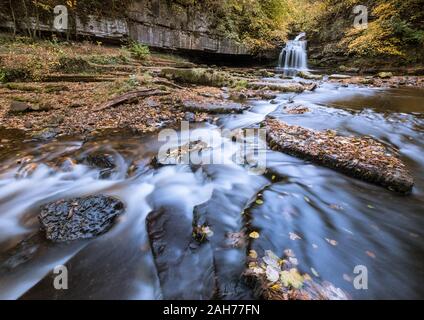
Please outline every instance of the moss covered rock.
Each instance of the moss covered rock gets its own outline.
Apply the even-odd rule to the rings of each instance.
[[[379,73],[378,73],[377,77],[381,79],[389,79],[394,76],[393,75],[391,72],[381,72]]]
[[[174,81],[182,83],[191,84],[220,87],[232,85],[234,81],[232,77],[228,73],[211,69],[205,68],[191,68],[187,69],[181,68],[164,68],[161,72],[161,76]]]

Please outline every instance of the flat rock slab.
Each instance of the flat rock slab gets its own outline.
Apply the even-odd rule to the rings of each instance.
[[[289,92],[299,93],[304,92],[306,88],[302,85],[298,83],[294,82],[284,82],[280,83],[276,82],[267,82],[263,81],[265,82],[252,82],[248,84],[248,88],[257,90],[264,89],[275,91],[284,92],[282,93]]]
[[[239,113],[241,113],[249,108],[249,106],[243,104],[232,102],[234,103],[228,102],[201,102],[195,101],[187,100],[182,102],[182,107],[184,111],[195,112],[203,112],[213,114]]]
[[[192,218],[188,218],[193,212],[187,212],[185,209],[172,207],[164,207],[150,213],[146,220],[146,226],[155,263],[157,270],[164,299],[179,300],[205,300],[212,299],[216,291],[215,278],[215,272],[213,254],[211,247],[208,242],[200,244],[193,238],[193,227]]]
[[[341,80],[350,79],[353,77],[349,75],[335,74],[333,74],[329,76],[329,79],[336,80]]]
[[[9,112],[13,114],[28,112],[35,111],[47,111],[51,109],[51,106],[47,104],[39,105],[34,105],[19,101],[12,101],[10,104],[9,108]]]
[[[265,121],[267,133],[267,139],[272,149],[293,155],[336,170],[346,174],[387,188],[402,193],[410,193],[413,187],[414,183],[413,179],[406,167],[401,161],[393,155],[389,154],[385,146],[369,137],[337,136],[334,131],[317,131],[297,126],[293,126],[272,118],[269,118]]]
[[[45,231],[46,238],[55,242],[60,242],[92,238],[102,234],[109,230],[112,226],[115,218],[124,212],[124,204],[117,199],[110,197],[100,195],[98,196],[91,196],[83,198],[77,198],[66,200],[61,200],[42,206],[41,211],[38,218],[41,224],[41,228]]]

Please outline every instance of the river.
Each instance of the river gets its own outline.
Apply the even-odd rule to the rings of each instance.
[[[416,183],[412,195],[404,196],[278,152],[266,151],[267,173],[256,175],[230,160],[237,142],[219,134],[210,152],[222,150],[223,144],[231,147],[222,155],[227,161],[220,165],[208,164],[198,166],[180,165],[152,169],[149,164],[161,145],[154,134],[141,137],[125,131],[110,130],[87,140],[77,137],[67,137],[45,143],[26,141],[20,132],[1,130],[2,136],[10,142],[0,157],[0,298],[5,299],[94,299],[159,299],[164,298],[149,243],[145,220],[151,209],[166,207],[185,212],[190,220],[195,206],[210,203],[207,210],[214,235],[209,242],[214,253],[217,277],[228,285],[220,288],[221,298],[250,298],[251,294],[240,278],[245,267],[246,247],[229,248],[219,239],[230,232],[237,232],[245,228],[247,218],[242,216],[246,201],[260,192],[263,203],[247,207],[249,228],[257,230],[261,236],[256,246],[280,254],[291,248],[299,262],[299,269],[312,275],[320,281],[328,281],[347,292],[352,299],[386,299],[423,298],[424,262],[424,90],[411,88],[389,89],[368,88],[325,83],[315,91],[298,94],[280,94],[272,104],[268,101],[251,101],[252,109],[240,115],[223,115],[216,124],[199,124],[195,126],[206,136],[216,134],[218,128],[236,129],[256,126],[269,114],[289,123],[316,129],[333,129],[344,135],[369,135],[396,151],[411,171]],[[104,194],[118,197],[125,203],[126,212],[109,232],[95,239],[58,244],[49,243],[39,235],[38,209],[42,204],[56,200],[93,194]],[[117,167],[110,176],[102,178],[100,172],[83,164],[66,166],[67,161],[81,159],[92,150],[103,150],[113,155]],[[54,290],[52,268],[63,263],[69,268],[69,290]],[[358,290],[353,287],[354,269],[359,264],[368,269],[368,290]],[[308,107],[310,112],[302,114],[287,114],[282,107],[289,101]],[[196,278],[202,271],[194,264],[180,269],[182,278]],[[184,286],[188,281],[174,280],[175,290],[191,291],[193,286]]]

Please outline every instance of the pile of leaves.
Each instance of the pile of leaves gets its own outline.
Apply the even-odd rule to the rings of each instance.
[[[291,106],[293,107],[285,106],[284,109],[285,113],[292,114],[302,114],[310,112],[310,110],[308,107],[300,105],[296,105],[298,106]]]
[[[267,137],[272,149],[278,150],[335,169],[352,176],[387,187],[392,190],[404,193],[409,193],[412,189],[414,184],[413,179],[403,162],[392,154],[388,152],[385,146],[369,137],[339,136],[336,132],[331,130],[323,131],[318,131],[296,126],[289,125],[276,119],[269,118],[265,121],[267,129]]]
[[[257,251],[251,250],[249,254],[249,264],[245,275],[250,283],[253,284],[254,289],[257,296],[263,299],[270,300],[348,300],[347,294],[339,288],[334,287],[331,283],[325,282],[320,284],[313,280],[309,274],[301,274],[297,267],[298,261],[291,250],[285,250],[285,259],[280,259],[272,250],[266,250],[265,254],[262,258],[258,258]]]

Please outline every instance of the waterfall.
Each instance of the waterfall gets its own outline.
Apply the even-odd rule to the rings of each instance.
[[[307,70],[307,57],[306,48],[307,40],[300,40],[306,36],[306,33],[301,33],[293,40],[288,41],[285,48],[281,52],[279,57],[279,61],[278,68],[283,69],[285,73],[294,73],[297,71]]]

